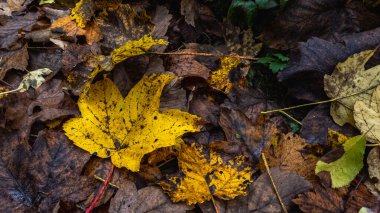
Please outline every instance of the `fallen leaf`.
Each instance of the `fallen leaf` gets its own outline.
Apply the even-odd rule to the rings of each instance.
[[[287,135],[282,135],[280,139],[274,144],[269,144],[263,151],[265,154],[269,167],[278,167],[284,171],[290,171],[295,172],[310,181],[315,180],[314,170],[317,159],[302,153],[303,150],[307,145],[304,139],[292,133],[285,134]],[[260,170],[265,172],[265,167],[262,161],[260,163]]]
[[[158,5],[156,8],[156,11],[152,21],[154,23],[155,27],[152,33],[151,34],[153,38],[161,38],[166,40],[169,38],[164,35],[167,33],[170,23],[172,16],[173,15],[169,14],[169,10],[166,7]]]
[[[76,22],[80,28],[85,28],[88,21],[89,22],[95,12],[95,4],[93,0],[80,0],[80,1],[76,3],[75,8],[73,8],[70,15],[70,19]]]
[[[345,212],[348,213],[357,213],[364,206],[372,210],[372,212],[379,212],[380,210],[380,204],[378,201],[378,197],[372,194],[371,193],[367,187],[363,184],[358,183],[361,184],[354,189],[354,190],[349,193],[349,196],[345,204],[345,208],[346,208]]]
[[[228,93],[232,87],[234,85],[230,82],[229,77],[229,75],[231,70],[236,68],[241,62],[241,60],[237,58],[230,57],[226,56],[228,57],[223,57],[219,60],[221,60],[221,68],[211,73],[210,77],[209,77],[208,81],[210,85],[211,86],[223,91],[223,92]]]
[[[5,25],[0,26],[0,48],[8,49],[12,47],[18,41],[20,37],[22,37],[20,33],[25,32],[31,31],[33,27],[38,21],[38,19],[42,16],[41,12],[30,12],[24,15],[14,16],[4,24]]]
[[[350,57],[345,61],[336,65],[334,72],[330,75],[325,75],[324,80],[324,85],[325,91],[328,97],[333,98],[346,97],[333,102],[331,106],[330,112],[335,122],[341,126],[347,123],[355,125],[353,114],[354,104],[358,101],[362,101],[367,107],[370,103],[371,95],[376,86],[380,84],[380,66],[376,66],[366,70],[365,65],[370,58],[372,57],[376,50],[365,50]],[[360,94],[354,95],[352,94],[360,92]],[[353,96],[347,97],[349,95]]]
[[[3,79],[6,74],[8,70],[14,69],[21,70],[25,70],[28,64],[28,61],[29,57],[27,47],[29,46],[26,44],[21,47],[21,48],[10,51],[8,50],[6,51],[0,50],[0,79]]]
[[[364,135],[366,132],[366,139],[370,142],[380,144],[380,86],[377,87],[373,92],[369,105],[362,101],[357,101],[354,106],[354,110],[353,114],[356,126]]]
[[[250,27],[246,30],[242,30],[242,29],[227,22],[225,22],[226,26],[226,40],[225,38],[226,45],[229,49],[232,52],[239,53],[237,54],[248,56],[257,56],[260,51],[262,47],[262,43],[256,43],[254,37],[253,31]]]
[[[315,170],[315,172],[318,176],[320,172],[328,172],[330,175],[332,187],[336,188],[348,185],[356,176],[363,167],[363,158],[365,150],[366,141],[364,135],[359,135],[349,139],[344,143],[342,148],[334,149],[321,158],[317,163]]]
[[[294,1],[288,2],[286,9],[279,14],[268,29],[259,37],[263,40],[268,41],[271,48],[280,49],[288,49],[295,48],[298,42],[306,41],[309,37],[316,37],[331,41],[339,41],[339,38],[347,34],[359,32],[371,29],[378,26],[379,22],[379,17],[375,14],[370,12],[364,5],[362,1],[352,1],[346,0],[342,1],[338,0],[298,0]]]
[[[272,184],[269,178],[268,173],[263,173],[250,187],[250,192],[248,198],[248,208],[250,212],[262,212],[281,213],[282,209],[272,185]],[[291,203],[292,198],[301,193],[307,191],[311,189],[312,185],[302,177],[292,172],[282,171],[276,167],[270,169],[270,171],[281,198],[285,206],[288,207]]]
[[[37,89],[41,84],[45,82],[45,78],[44,77],[52,73],[52,70],[51,70],[47,68],[42,68],[32,71],[28,72],[23,78],[18,87],[16,90],[19,92],[24,92],[31,88]]]
[[[297,98],[314,102],[324,100],[327,98],[323,88],[323,79],[325,74],[331,74],[337,63],[342,62],[350,56],[361,51],[376,48],[380,41],[380,28],[376,28],[376,29],[360,33],[356,33],[341,37],[339,42],[332,42],[317,38],[314,37],[307,40],[307,42],[299,43],[297,51],[293,51],[290,55],[290,60],[287,68],[286,68],[278,74],[278,79],[287,86],[292,96]]]
[[[180,11],[181,9],[181,16],[182,14],[185,18],[185,22],[190,25],[194,27],[195,27],[195,18],[198,14],[198,2],[195,0],[181,0],[181,5]]]
[[[335,123],[331,117],[329,112],[330,108],[329,104],[322,104],[324,105],[319,105],[310,111],[309,112],[306,117],[302,120],[301,137],[305,139],[309,144],[316,144],[327,145],[329,135],[329,131],[335,131],[345,135],[350,136],[358,135],[359,133],[355,128],[347,124],[343,126],[340,126]]]
[[[29,149],[26,141],[18,140],[16,134],[9,139],[9,134],[2,134],[1,146],[0,175],[3,180],[0,187],[3,189],[1,193],[1,201],[2,209],[7,212],[24,211],[38,211],[51,212],[55,206],[60,200],[73,203],[83,200],[94,190],[95,183],[93,178],[81,176],[81,172],[90,155],[72,146],[63,133],[49,130],[47,131],[41,131],[31,149]],[[11,153],[7,150],[13,150]]]
[[[198,117],[175,109],[162,112],[158,111],[161,93],[164,86],[174,78],[172,75],[165,74],[158,76],[144,77],[129,93],[124,100],[117,88],[108,78],[93,84],[87,94],[82,93],[78,102],[79,108],[82,114],[82,118],[74,118],[66,122],[63,127],[68,137],[79,147],[102,158],[106,158],[111,157],[112,163],[118,167],[125,167],[132,171],[139,171],[141,158],[146,154],[158,148],[170,146],[176,144],[176,138],[187,132],[194,132],[199,131],[200,127],[196,124],[201,120]]]
[[[224,162],[218,154],[211,150],[209,155],[203,146],[198,147],[194,144],[189,145],[184,145],[181,150],[178,158],[179,166],[182,172],[179,176],[172,177],[165,181],[160,182],[160,184],[164,190],[168,193],[174,202],[185,201],[189,204],[202,203],[212,199],[212,195],[221,199],[228,200],[232,199],[240,195],[246,195],[246,188],[252,180],[251,179],[251,168],[248,166],[244,166],[244,156],[238,156],[234,159]]]
[[[324,189],[319,186],[314,188],[314,192],[308,192],[298,195],[298,197],[292,200],[295,204],[297,204],[302,211],[305,212],[321,213],[328,212],[344,212],[344,203],[341,197],[332,189]]]
[[[373,148],[372,148],[368,155],[367,159],[368,167],[368,171],[370,180],[368,182],[372,185],[373,185],[375,189],[379,192],[380,192],[380,149],[379,147],[375,147]]]
[[[146,187],[138,190],[133,182],[127,182],[122,184],[115,196],[112,198],[109,211],[110,213],[127,212],[137,212],[141,213],[154,212],[173,212],[184,213],[194,208],[192,206],[188,206],[184,204],[173,204],[170,200],[159,187],[151,186]]]

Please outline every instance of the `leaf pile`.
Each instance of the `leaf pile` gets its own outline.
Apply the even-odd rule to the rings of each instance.
[[[2,212],[259,212],[379,212],[380,178],[379,168],[380,150],[380,50],[380,5],[378,0],[243,0],[221,1],[212,0],[146,1],[55,0],[33,1],[8,0],[0,2],[0,122],[0,208]]]

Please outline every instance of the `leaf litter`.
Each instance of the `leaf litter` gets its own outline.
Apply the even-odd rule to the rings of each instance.
[[[2,1],[0,13],[0,141],[1,210],[5,212],[214,212],[379,212],[379,102],[379,70],[380,56],[378,48],[380,35],[379,1],[334,1],[240,1],[119,1],[80,0],[76,1],[28,1]],[[280,108],[307,103],[307,107],[294,107],[290,110]]]

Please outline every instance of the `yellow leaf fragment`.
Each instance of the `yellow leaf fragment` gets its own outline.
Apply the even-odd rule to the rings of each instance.
[[[251,168],[248,166],[244,166],[244,156],[239,156],[227,162],[223,162],[222,158],[213,151],[208,154],[202,146],[198,147],[194,144],[190,145],[184,145],[178,158],[180,168],[183,174],[179,176],[173,177],[166,181],[162,181],[160,184],[164,190],[168,193],[174,202],[185,201],[189,204],[202,203],[210,199],[215,196],[221,199],[228,200],[232,199],[240,195],[246,195],[246,187],[252,182],[251,177]]]
[[[221,60],[221,68],[211,73],[210,77],[208,80],[211,86],[223,91],[226,93],[228,93],[232,87],[233,86],[229,79],[229,75],[230,71],[238,66],[241,62],[241,60],[237,58],[231,57],[222,57]]]
[[[67,135],[76,145],[85,150],[100,157],[105,158],[111,157],[112,163],[118,167],[125,167],[132,171],[139,171],[141,159],[144,155],[162,147],[172,146],[176,144],[176,139],[187,132],[195,132],[200,130],[199,122],[200,118],[194,115],[175,109],[159,112],[160,97],[164,86],[171,81],[174,77],[173,75],[164,74],[157,76],[153,75],[149,77],[144,76],[143,79],[134,86],[125,99],[122,96],[111,80],[105,79],[96,83],[89,89],[88,93],[82,93],[79,98],[78,105],[82,115],[82,118],[73,118],[66,122],[63,127]]]
[[[380,144],[380,86],[378,86],[372,95],[369,105],[362,101],[357,101],[354,106],[354,115],[355,123],[358,129],[364,134],[367,132],[366,137],[369,142],[376,143]]]
[[[162,39],[154,39],[149,35],[144,35],[143,37],[138,40],[132,40],[125,43],[125,44],[118,48],[112,51],[111,56],[111,58],[114,63],[119,63],[130,57],[139,55],[143,54],[149,50],[152,46],[159,45],[166,45],[169,43],[168,42]]]
[[[339,100],[332,102],[330,112],[335,122],[342,126],[346,123],[348,123],[354,126],[355,124],[353,113],[354,105],[357,101],[361,101],[368,106],[373,92],[376,86],[380,84],[380,65],[371,68],[366,70],[365,65],[370,58],[372,57],[376,50],[368,50],[355,54],[347,59],[347,60],[338,64],[331,75],[325,75],[324,80],[324,89],[328,97],[332,98],[342,98]],[[353,94],[358,93],[360,94],[353,95]]]
[[[88,21],[89,22],[90,21],[95,12],[95,2],[94,4],[93,0],[80,0],[72,10],[70,15],[70,19],[76,22],[80,28],[85,28]]]
[[[339,147],[337,146],[341,145],[346,142],[349,138],[346,136],[338,132],[331,129],[328,129],[327,143],[328,141],[332,146],[333,147]]]

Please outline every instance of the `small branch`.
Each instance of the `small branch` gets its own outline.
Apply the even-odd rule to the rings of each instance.
[[[302,126],[302,122],[299,121],[295,118],[289,114],[283,111],[278,111],[281,113],[288,117],[288,118],[292,120],[298,124]]]
[[[214,195],[211,195],[211,199],[216,212],[216,213],[220,213],[215,201],[214,197],[212,196]]]
[[[226,55],[218,55],[210,53],[206,53],[188,52],[170,52],[166,53],[152,52],[147,52],[147,53],[159,55],[188,55],[199,56],[216,57],[225,57],[236,58],[246,60],[256,60],[259,59],[254,57],[248,56],[242,56],[234,54]]]
[[[284,111],[292,109],[300,108],[308,106],[317,105],[331,102],[346,98],[360,94],[369,90],[373,89],[379,85],[375,85],[375,86],[368,88],[362,91],[357,92],[346,96],[340,97],[339,97],[332,99],[316,102],[304,104],[298,105],[295,106],[278,109],[267,111],[262,111],[261,114],[268,114],[270,113]]]
[[[94,175],[94,178],[98,180],[103,182],[104,184],[105,181],[106,180],[96,175]],[[110,182],[109,181],[108,185],[115,188],[119,189],[120,188],[116,185]]]
[[[115,166],[114,167],[113,163],[108,174],[107,175],[107,176],[98,194],[93,201],[90,206],[86,211],[85,213],[90,213],[95,207],[98,201],[102,195],[104,193],[107,186],[110,180],[114,170]]]
[[[262,153],[262,158],[266,169],[269,177],[271,181],[273,187],[277,197],[282,208],[285,213],[289,213],[288,212],[281,198],[277,188],[274,182],[272,175],[271,175],[269,167],[264,153]]]

